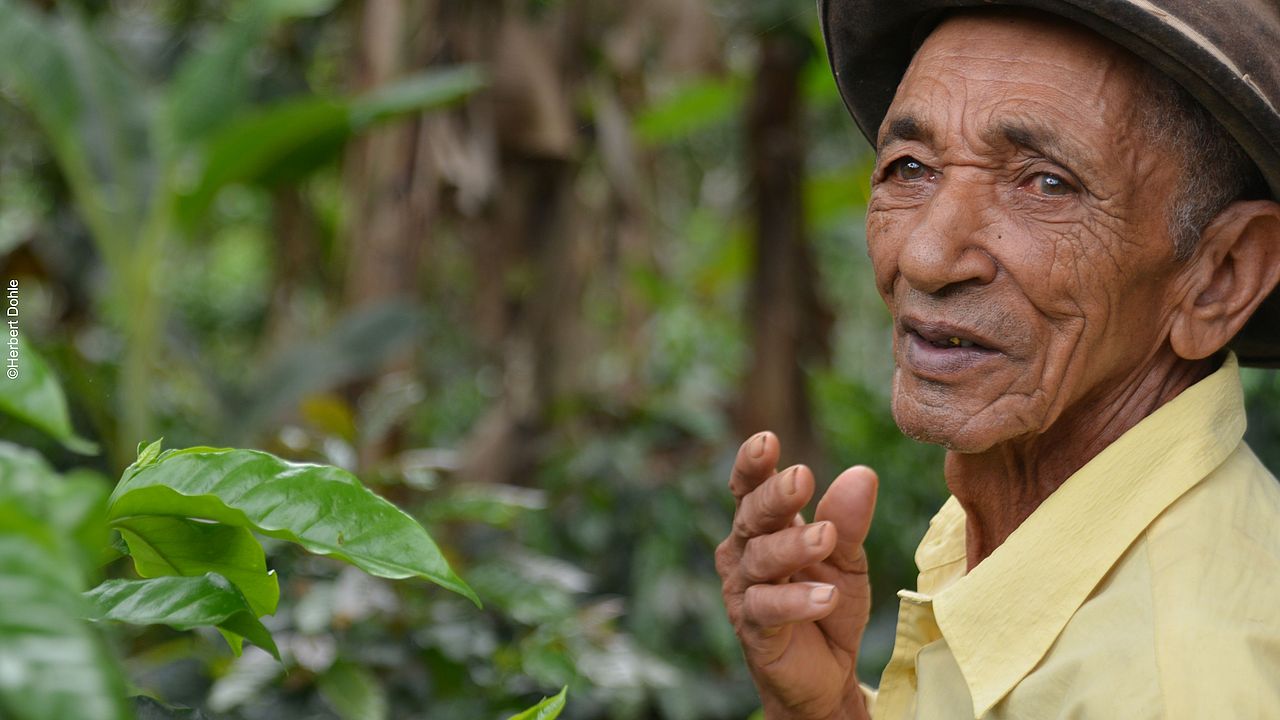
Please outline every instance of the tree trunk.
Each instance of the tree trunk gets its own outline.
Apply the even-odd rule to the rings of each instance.
[[[352,241],[345,292],[348,304],[355,305],[415,296],[418,290],[418,274],[430,215],[436,205],[437,185],[431,162],[424,162],[425,150],[419,142],[421,121],[408,119],[372,131],[352,143],[346,157],[345,169],[352,210],[349,232]],[[416,63],[404,33],[407,19],[405,0],[368,0],[361,9],[359,40],[355,51],[356,91],[361,93],[385,84],[414,69]]]
[[[577,123],[572,113],[574,50],[575,13],[584,6],[570,3],[537,19],[509,10],[499,17],[477,10],[469,18],[473,37],[487,36],[472,49],[492,68],[492,89],[477,102],[484,104],[496,141],[501,182],[481,222],[470,225],[475,234],[466,240],[473,249],[477,271],[476,328],[498,360],[502,377],[502,393],[469,436],[463,455],[463,476],[469,481],[528,483],[554,399],[572,390],[578,377],[574,353],[582,321],[581,299],[591,263],[582,227],[574,221],[583,212],[573,192],[579,163]],[[475,33],[478,21],[498,32]]]
[[[832,316],[818,297],[812,259],[806,240],[803,195],[805,142],[800,78],[811,49],[806,41],[789,32],[764,35],[760,59],[748,110],[746,139],[755,226],[755,256],[747,303],[751,356],[738,414],[738,428],[742,437],[763,429],[772,429],[781,439],[785,463],[806,462],[822,473],[821,446],[815,432],[806,384],[806,366],[827,360]]]
[[[420,268],[428,238],[429,221],[436,208],[439,190],[438,180],[425,143],[423,121],[408,118],[374,130],[354,141],[347,150],[344,165],[344,179],[350,211],[347,233],[350,240],[343,303],[349,308],[397,300],[415,300],[419,295]],[[387,83],[414,70],[425,61],[421,48],[414,47],[412,29],[418,18],[431,16],[421,3],[404,0],[370,0],[358,6],[357,39],[353,49],[354,91],[364,92]],[[400,430],[395,427],[385,437],[363,440],[358,449],[361,467],[371,467],[400,448]],[[412,369],[414,354],[411,350],[389,362],[384,372]],[[365,388],[361,385],[348,390],[353,398]]]

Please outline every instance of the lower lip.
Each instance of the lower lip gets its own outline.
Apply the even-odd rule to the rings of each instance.
[[[975,347],[938,347],[914,333],[908,333],[906,337],[907,346],[905,356],[906,363],[913,372],[931,379],[949,379],[995,360],[1001,354],[990,349]]]

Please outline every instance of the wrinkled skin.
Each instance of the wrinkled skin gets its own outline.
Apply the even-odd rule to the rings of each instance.
[[[1280,274],[1280,206],[1270,201],[1235,202],[1212,221],[1191,259],[1176,258],[1167,217],[1182,172],[1176,159],[1141,126],[1138,60],[1107,41],[1066,23],[1025,12],[984,12],[953,16],[938,27],[918,50],[880,130],[866,234],[877,286],[895,319],[893,412],[905,434],[947,447],[946,482],[965,510],[970,569],[988,555],[1064,480],[1137,422],[1214,369],[1214,358],[1274,287]],[[865,467],[848,470],[827,490],[812,526],[796,514],[814,491],[808,470],[774,474],[777,438],[765,433],[743,445],[730,484],[739,502],[732,533],[716,552],[726,602],[769,719],[866,717],[853,673],[870,597],[862,548],[874,503],[876,479]],[[747,449],[761,442],[760,456]]]
[[[1184,289],[1166,229],[1164,208],[1176,189],[1177,168],[1164,153],[1151,152],[1126,91],[1136,79],[1133,62],[1083,32],[1077,41],[1087,52],[1071,54],[1069,63],[1037,46],[1042,38],[1017,32],[1018,22],[988,29],[994,42],[944,42],[969,25],[999,21],[964,19],[938,35],[905,77],[882,131],[867,222],[870,253],[879,290],[899,324],[895,336],[894,415],[906,435],[965,453],[984,453],[998,444],[1041,433],[1091,392],[1104,402],[1116,396],[1115,390],[1149,375],[1169,332],[1176,296]],[[919,366],[919,345],[901,323],[912,320],[956,325],[955,335],[970,336],[998,352],[974,371],[938,372]],[[1019,134],[1053,136],[1060,162],[1018,142]]]

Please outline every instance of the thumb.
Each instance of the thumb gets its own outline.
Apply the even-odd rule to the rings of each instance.
[[[833,523],[837,530],[837,543],[828,560],[842,571],[862,573],[867,572],[866,559],[862,547],[867,535],[873,514],[878,486],[878,477],[870,468],[863,466],[854,466],[841,473],[832,483],[818,504],[815,515],[815,522],[826,521]]]

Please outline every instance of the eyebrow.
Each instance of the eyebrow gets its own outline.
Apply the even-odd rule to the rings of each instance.
[[[1079,176],[1083,172],[1094,175],[1096,164],[1087,150],[1047,127],[1026,121],[1010,119],[1001,122],[983,133],[983,140],[992,145],[1009,145],[1040,156],[1063,167],[1077,175],[1077,180],[1083,182]],[[891,120],[877,146],[877,155],[894,142],[918,141],[932,146],[936,137],[933,127],[915,115],[902,115]]]
[[[985,133],[984,141],[994,145],[1003,142],[1033,153],[1075,172],[1091,169],[1090,155],[1086,150],[1049,128],[1020,121],[1006,120]]]
[[[878,155],[891,143],[901,141],[918,141],[928,144],[932,144],[934,133],[931,126],[913,115],[905,115],[893,119],[889,124],[883,136],[878,143],[876,150]]]

